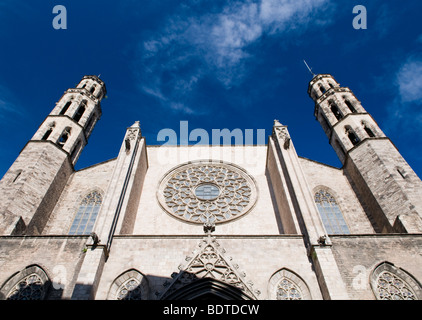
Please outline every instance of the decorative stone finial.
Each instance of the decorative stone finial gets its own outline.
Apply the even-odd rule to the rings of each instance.
[[[284,126],[278,121],[280,120],[275,119],[274,121],[274,125],[272,126]]]
[[[135,123],[130,127],[133,128],[140,128],[140,121],[135,121]]]

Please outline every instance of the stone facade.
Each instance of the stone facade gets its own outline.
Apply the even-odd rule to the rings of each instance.
[[[0,299],[39,299],[112,300],[121,299],[168,300],[206,298],[269,300],[286,299],[422,299],[421,274],[422,254],[421,199],[422,183],[349,89],[343,88],[329,75],[318,75],[310,82],[308,93],[315,102],[315,115],[344,166],[336,168],[298,156],[287,128],[276,120],[267,145],[149,146],[142,134],[139,121],[128,127],[116,158],[76,171],[73,167],[101,115],[100,101],[106,94],[105,85],[97,76],[85,76],[75,88],[67,90],[1,181],[0,292]]]

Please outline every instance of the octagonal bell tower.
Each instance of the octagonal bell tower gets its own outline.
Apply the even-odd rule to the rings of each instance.
[[[321,125],[331,144],[344,166],[345,173],[357,191],[359,197],[373,219],[376,231],[386,233],[403,232],[407,233],[422,232],[422,182],[402,156],[390,139],[386,136],[372,117],[363,107],[361,103],[349,88],[343,87],[329,74],[318,74],[313,77],[308,86],[308,93],[315,103],[314,115]]]
[[[72,164],[75,164],[81,152],[86,144],[96,123],[101,118],[101,107],[100,102],[106,94],[106,88],[104,82],[96,76],[84,76],[76,87],[68,89],[57,103],[55,107],[36,132],[31,141],[49,141],[53,143],[69,154]]]
[[[18,157],[6,173],[0,182],[0,187],[3,193],[0,197],[0,235],[19,234],[41,234],[56,203],[70,175],[74,171],[73,167],[78,159],[90,136],[95,125],[101,116],[101,107],[100,103],[106,93],[105,83],[98,76],[84,76],[77,86],[69,89],[65,92],[31,139],[22,150]]]
[[[333,76],[326,74],[321,74],[314,77],[310,83],[308,89],[308,93],[315,103],[314,115],[321,125],[328,138],[330,143],[339,157],[340,161],[344,164],[346,160],[346,154],[358,144],[365,139],[386,139],[385,135],[371,116],[362,106],[360,102],[349,88],[340,86]]]

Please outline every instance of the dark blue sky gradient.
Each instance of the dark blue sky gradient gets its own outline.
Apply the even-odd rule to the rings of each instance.
[[[266,136],[271,133],[274,118],[288,126],[297,152],[301,156],[338,167],[340,163],[313,114],[314,104],[307,94],[308,84],[312,77],[303,64],[305,58],[316,73],[330,73],[344,86],[349,87],[394,143],[418,175],[422,175],[421,143],[422,105],[422,2],[417,0],[401,1],[353,1],[313,0],[279,1],[273,0],[251,1],[98,1],[19,1],[3,0],[0,4],[0,176],[5,173],[66,89],[74,87],[85,74],[101,75],[107,86],[108,97],[102,101],[103,116],[97,125],[76,167],[83,168],[116,157],[127,127],[139,119],[143,134],[150,145],[158,144],[157,135],[161,129],[171,128],[178,132],[180,121],[189,121],[189,129],[202,128],[211,133],[212,129],[266,129]],[[352,25],[354,5],[365,5],[368,12],[368,30],[355,30]],[[67,6],[68,30],[54,30],[52,8],[58,4]],[[269,3],[273,10],[263,12]]]

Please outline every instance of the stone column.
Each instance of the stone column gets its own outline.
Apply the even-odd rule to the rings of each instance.
[[[85,256],[80,270],[78,275],[72,295],[71,300],[91,300],[95,299],[95,295],[97,290],[98,284],[100,280],[105,262],[107,257],[107,252],[105,246],[97,246],[92,244],[87,246]]]

